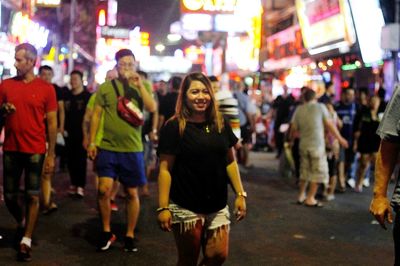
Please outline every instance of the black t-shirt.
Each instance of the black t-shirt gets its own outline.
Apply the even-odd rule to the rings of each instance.
[[[224,123],[224,128],[220,134],[216,130],[209,127],[207,122],[201,123],[197,123],[187,122],[182,138],[179,133],[179,127],[177,119],[169,121],[161,130],[158,150],[158,154],[166,154],[175,155],[175,162],[172,169],[171,174],[172,179],[170,193],[170,200],[182,207],[197,213],[208,214],[221,210],[227,205],[227,191],[228,177],[226,169],[227,165],[227,152],[238,140],[227,122]]]
[[[61,87],[56,84],[52,84],[55,89],[57,102],[62,101],[64,101],[65,96],[64,95],[65,93]]]
[[[273,103],[273,108],[276,109],[275,128],[276,129],[278,129],[280,125],[286,123],[290,120],[290,116],[289,116],[294,106],[295,100],[294,98],[291,94],[286,97],[281,96],[281,95],[277,97]]]
[[[82,128],[82,124],[87,104],[91,95],[86,89],[78,95],[73,95],[71,91],[65,94],[64,102],[65,100],[65,129],[68,133],[68,136],[72,138],[83,138]]]
[[[175,114],[176,101],[177,101],[178,96],[178,92],[170,92],[163,97],[162,101],[160,101],[160,105],[159,114],[164,116],[165,121],[166,121]]]
[[[374,153],[378,151],[380,143],[380,137],[376,133],[380,122],[379,118],[373,121],[370,109],[368,107],[364,107],[364,108],[360,110],[356,117],[354,126],[355,126],[354,131],[360,131],[360,135],[358,141],[357,148],[360,153]]]

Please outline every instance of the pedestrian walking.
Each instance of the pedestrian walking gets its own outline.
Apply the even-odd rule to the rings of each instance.
[[[28,261],[32,260],[31,251],[32,235],[36,224],[39,208],[40,178],[42,171],[46,174],[51,174],[54,170],[56,136],[57,132],[57,104],[55,90],[51,84],[35,76],[34,69],[37,58],[37,49],[29,43],[22,43],[15,48],[15,66],[17,70],[17,76],[3,81],[0,85],[0,101],[1,111],[5,116],[5,137],[3,147],[3,169],[5,202],[8,209],[17,222],[17,232],[22,237],[18,246],[17,260]],[[23,172],[25,172],[25,206],[22,205],[19,199],[20,181]],[[46,123],[47,125],[47,136],[48,146],[46,154]]]
[[[372,96],[369,100],[369,106],[365,106],[356,117],[354,125],[354,136],[353,149],[356,154],[356,152],[360,153],[357,170],[357,179],[355,183],[354,192],[362,192],[363,188],[364,178],[370,165],[374,163],[376,159],[376,154],[379,148],[380,143],[380,139],[376,132],[378,128],[380,120],[378,113],[378,111],[380,104],[380,98],[377,96]]]
[[[300,174],[299,191],[297,203],[312,207],[321,207],[324,205],[315,199],[319,183],[327,185],[329,180],[329,173],[326,153],[324,131],[325,125],[330,132],[334,135],[342,146],[347,147],[348,143],[340,134],[330,118],[329,112],[323,104],[317,102],[316,97],[316,92],[309,88],[304,91],[304,99],[305,103],[299,106],[296,110],[293,116],[290,128],[290,140],[292,140],[297,132],[300,134],[300,141],[299,145],[300,157]],[[309,188],[307,192],[308,183]]]
[[[400,181],[397,177],[397,182],[392,197],[391,203],[389,203],[387,192],[389,183],[400,153],[400,136],[398,127],[400,120],[400,114],[399,110],[400,106],[400,89],[397,87],[389,103],[386,108],[384,115],[378,127],[377,132],[381,139],[379,149],[377,153],[375,167],[375,180],[373,192],[373,197],[370,206],[370,212],[385,230],[386,228],[385,222],[394,223],[393,232],[393,237],[395,252],[395,260],[394,265],[400,265]],[[393,210],[395,214],[395,217],[393,221]]]
[[[148,111],[153,113],[156,109],[156,104],[153,99],[151,91],[147,91],[139,75],[135,70],[135,57],[130,49],[120,49],[115,56],[117,66],[118,78],[104,83],[98,89],[90,127],[90,140],[87,151],[90,158],[96,160],[96,167],[99,178],[98,195],[99,210],[102,222],[102,232],[98,246],[98,251],[106,251],[117,238],[112,232],[110,223],[111,219],[110,198],[114,181],[118,179],[125,189],[127,196],[127,227],[124,242],[124,250],[128,252],[136,252],[138,248],[134,230],[139,216],[140,204],[138,192],[138,187],[145,184],[146,180],[144,167],[142,138],[140,125],[134,126],[125,121],[118,113],[117,105],[121,95],[130,101],[130,104],[141,110],[141,104]],[[104,113],[103,136],[97,148],[95,141],[96,135],[102,113]]]
[[[87,104],[91,95],[86,89],[83,84],[83,73],[78,70],[75,70],[70,73],[70,80],[71,90],[65,95],[65,127],[66,135],[65,139],[67,155],[67,165],[70,177],[71,183],[68,193],[79,198],[84,198],[84,189],[86,185],[87,152],[83,145],[83,133],[82,126]]]
[[[50,66],[46,65],[39,66],[39,77],[49,83],[53,85],[54,89],[55,89],[58,108],[57,111],[57,134],[62,136],[64,132],[65,115],[64,102],[64,94],[62,89],[58,85],[51,83],[54,76],[54,71]],[[54,171],[51,173],[47,173],[43,170],[41,181],[41,185],[43,201],[43,214],[46,215],[50,214],[57,210],[58,208],[57,204],[51,198],[53,189],[52,186],[52,181],[56,172]]]
[[[162,231],[173,231],[178,252],[178,265],[221,265],[225,260],[228,254],[230,215],[227,203],[227,184],[230,182],[236,194],[235,207],[236,221],[244,218],[246,214],[245,192],[242,185],[238,165],[235,159],[233,147],[238,140],[230,128],[229,121],[224,120],[219,111],[210,82],[204,74],[196,72],[187,75],[182,83],[177,102],[176,113],[161,130],[158,152],[160,158],[158,218]],[[201,263],[197,264],[199,254],[202,249],[203,257]]]

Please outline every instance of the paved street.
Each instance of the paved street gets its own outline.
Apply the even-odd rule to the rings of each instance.
[[[297,190],[293,180],[280,178],[277,172],[278,166],[273,153],[252,153],[251,157],[255,167],[242,176],[248,195],[248,217],[240,223],[233,223],[231,228],[230,253],[225,265],[392,265],[393,255],[391,230],[385,231],[372,222],[374,218],[367,212],[371,195],[371,187],[362,194],[358,194],[349,191],[338,195],[335,201],[327,203],[324,208],[309,208],[295,204]],[[60,209],[50,216],[40,215],[34,238],[33,261],[28,265],[144,265],[148,266],[159,265],[174,265],[176,261],[176,252],[172,234],[161,232],[157,226],[155,211],[157,204],[157,186],[154,179],[150,184],[151,197],[142,199],[142,206],[137,235],[140,240],[139,252],[135,254],[123,253],[120,240],[108,253],[95,253],[95,245],[100,229],[100,222],[96,208],[93,174],[89,173],[89,184],[85,198],[81,200],[68,197],[66,192],[69,182],[68,174],[57,174],[55,183],[56,199]],[[16,265],[15,252],[12,247],[14,224],[2,201],[0,207],[0,234],[4,237],[0,242],[0,265]],[[121,241],[123,238],[125,213],[121,210],[113,215],[113,229]],[[118,199],[119,206],[123,207],[123,199]],[[230,205],[234,201],[231,192]]]

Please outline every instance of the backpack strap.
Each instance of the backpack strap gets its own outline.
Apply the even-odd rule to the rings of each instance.
[[[116,83],[114,78],[112,81],[111,79],[111,82],[117,96],[117,97],[121,97],[120,96]]]

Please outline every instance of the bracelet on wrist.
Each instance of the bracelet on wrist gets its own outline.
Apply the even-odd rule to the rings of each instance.
[[[166,210],[170,211],[169,207],[159,207],[161,208],[157,208],[156,211],[158,213],[159,213]]]
[[[236,194],[238,198],[239,197],[247,198],[247,192],[243,191],[244,192],[239,192]]]

